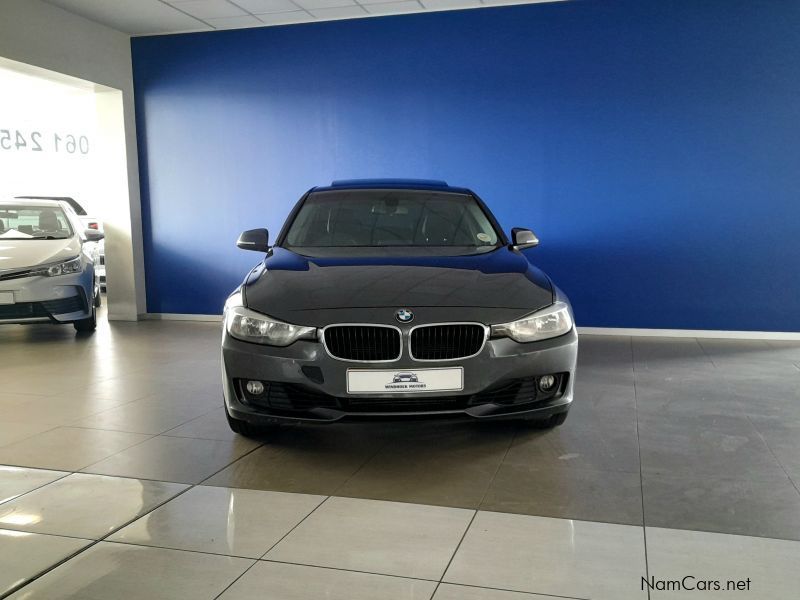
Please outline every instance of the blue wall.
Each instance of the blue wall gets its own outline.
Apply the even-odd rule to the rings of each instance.
[[[434,177],[475,189],[492,207],[504,227],[529,226],[539,234],[543,245],[528,252],[572,298],[579,324],[588,326],[800,331],[800,2],[735,0],[580,1],[133,39],[149,312],[220,313],[222,301],[259,257],[233,246],[240,229],[265,226],[276,234],[291,206],[307,188],[341,177]]]

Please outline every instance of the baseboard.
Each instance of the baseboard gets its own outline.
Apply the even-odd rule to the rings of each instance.
[[[586,335],[610,335],[640,337],[664,337],[687,338],[728,339],[751,340],[779,340],[800,341],[800,332],[731,331],[727,330],[700,330],[666,329],[616,328],[586,327],[578,327],[578,333]]]
[[[223,319],[221,315],[188,314],[171,313],[148,313],[143,317],[147,320],[163,320],[186,321],[215,322],[219,322]]]

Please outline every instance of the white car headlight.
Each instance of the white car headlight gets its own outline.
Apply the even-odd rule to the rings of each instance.
[[[560,336],[569,332],[573,326],[573,320],[568,304],[561,302],[557,302],[552,305],[537,312],[516,321],[491,326],[491,334],[496,337],[508,337],[520,343],[543,340]]]
[[[42,274],[50,277],[83,272],[83,266],[81,258],[79,257],[58,264],[52,265],[42,270]]]
[[[316,339],[316,328],[295,325],[276,320],[265,315],[235,304],[237,298],[233,297],[226,302],[225,313],[225,326],[228,334],[235,338],[248,342],[276,346],[287,346],[300,339]]]

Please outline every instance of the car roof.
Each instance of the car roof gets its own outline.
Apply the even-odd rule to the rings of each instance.
[[[446,181],[438,180],[416,179],[387,178],[385,179],[359,179],[337,180],[333,181],[330,185],[315,187],[310,191],[337,191],[353,189],[392,189],[437,191],[466,194],[473,194],[468,188],[449,186]]]
[[[17,197],[17,199],[12,199],[0,200],[0,205],[9,206],[11,205],[16,206],[24,205],[31,206],[63,207],[62,200],[44,199],[39,198],[35,199],[23,197]]]
[[[15,196],[19,199],[28,199],[54,200],[67,203],[79,216],[88,216],[85,210],[73,197],[59,196],[30,196],[26,195],[24,196]]]

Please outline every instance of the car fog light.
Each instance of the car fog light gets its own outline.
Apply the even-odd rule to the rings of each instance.
[[[247,392],[252,395],[257,396],[261,395],[264,391],[264,386],[262,382],[254,380],[249,380],[246,385]]]
[[[556,377],[553,375],[544,375],[539,378],[538,386],[541,391],[546,392],[552,391],[552,390],[556,384]]]

